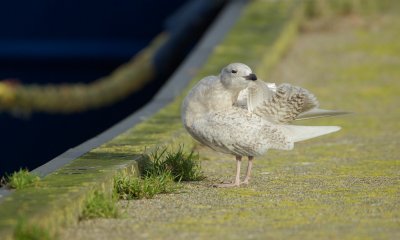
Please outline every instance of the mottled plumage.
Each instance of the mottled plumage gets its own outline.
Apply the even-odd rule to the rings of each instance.
[[[289,150],[293,148],[293,141],[286,135],[284,131],[275,125],[264,120],[260,117],[256,115],[249,115],[245,109],[234,107],[233,108],[221,111],[212,112],[197,120],[193,126],[189,128],[189,131],[195,139],[215,150],[226,153],[243,156],[257,156],[263,154],[269,149]]]
[[[253,106],[253,112],[258,115],[264,117],[269,120],[276,123],[288,123],[296,119],[298,115],[302,113],[310,110],[314,108],[318,107],[318,102],[314,96],[314,95],[305,89],[295,86],[288,84],[282,84],[277,87],[276,91],[270,97],[266,99],[264,98],[257,106]],[[248,95],[251,99],[252,94]]]
[[[224,68],[219,76],[210,76],[203,79],[189,92],[182,105],[182,121],[187,131],[198,141],[217,151],[235,155],[237,160],[237,172],[234,184],[225,184],[221,186],[236,186],[240,185],[239,177],[241,156],[249,156],[249,163],[246,177],[243,183],[248,183],[251,170],[253,156],[262,155],[269,149],[291,150],[295,142],[304,140],[337,131],[341,128],[334,126],[298,126],[285,124],[301,117],[319,117],[325,115],[336,115],[331,111],[317,109],[318,103],[315,97],[305,89],[287,84],[283,84],[276,87],[275,84],[265,83],[257,79],[248,66],[240,63],[233,63]]]

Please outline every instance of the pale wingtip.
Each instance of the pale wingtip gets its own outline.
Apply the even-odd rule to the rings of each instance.
[[[346,115],[355,114],[354,112],[337,110],[329,110],[316,108],[302,113],[298,116],[296,120],[302,120],[318,118],[325,117],[331,117],[335,116]]]
[[[332,132],[336,132],[342,129],[340,126],[331,126],[332,130]]]
[[[356,113],[351,111],[346,111],[336,110],[337,115],[351,115]]]
[[[307,126],[289,125],[285,125],[284,128],[287,132],[286,133],[292,140],[292,141],[296,142],[305,140],[317,137],[335,132],[339,131],[342,128],[338,126]]]
[[[339,126],[320,126],[322,127],[326,130],[325,131],[323,135],[333,133],[341,130],[341,127]],[[314,126],[317,127],[318,129],[318,126]]]

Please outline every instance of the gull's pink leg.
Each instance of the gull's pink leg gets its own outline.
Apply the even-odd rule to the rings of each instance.
[[[252,164],[254,157],[252,156],[248,156],[248,164],[247,169],[246,176],[243,182],[240,183],[244,184],[248,184],[249,182],[250,177],[252,168]]]
[[[241,162],[242,156],[236,156],[236,174],[234,183],[226,183],[213,185],[216,187],[235,187],[240,185],[240,174]]]

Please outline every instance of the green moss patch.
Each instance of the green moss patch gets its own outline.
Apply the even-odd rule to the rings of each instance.
[[[33,224],[27,224],[24,220],[20,219],[15,230],[14,235],[14,239],[21,240],[48,240],[52,239],[52,238],[49,232],[45,229],[41,227],[37,226]]]
[[[86,200],[80,218],[82,220],[86,219],[99,218],[118,218],[121,214],[116,204],[116,199],[112,194],[111,196],[99,191],[94,191]]]

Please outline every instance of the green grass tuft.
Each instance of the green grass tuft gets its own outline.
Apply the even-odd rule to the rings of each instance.
[[[25,220],[20,220],[17,225],[17,226],[14,231],[14,239],[19,240],[48,240],[52,239],[51,235],[50,234],[47,230],[40,227],[36,225],[31,224],[27,224]]]
[[[167,172],[163,173],[160,173],[160,175],[153,175],[145,176],[141,178],[131,175],[126,172],[118,174],[114,179],[114,188],[117,195],[119,199],[129,200],[133,199],[152,198],[157,194],[164,193],[169,193],[174,192],[179,188],[174,182],[171,174]]]
[[[40,181],[40,177],[37,175],[28,171],[27,169],[21,169],[17,172],[12,173],[14,174],[8,175],[6,176],[5,185],[10,188],[17,189],[22,189],[30,186],[35,185]]]
[[[94,191],[89,197],[86,201],[85,206],[79,219],[105,218],[117,218],[121,215],[120,214],[116,205],[116,198],[112,196],[107,196],[107,195],[103,193],[98,191]]]
[[[145,170],[145,175],[150,176],[163,174],[167,172],[171,173],[175,181],[198,181],[204,179],[204,176],[202,172],[198,154],[197,154],[192,151],[188,154],[183,152],[183,145],[175,151],[168,151],[166,147],[158,149],[150,155],[152,161],[150,165]]]
[[[129,200],[133,199],[152,198],[157,194],[164,193],[172,193],[181,187],[175,183],[182,181],[194,181],[204,179],[204,177],[202,173],[198,155],[193,152],[193,151],[188,154],[184,153],[182,145],[177,151],[168,151],[167,147],[158,148],[149,155],[144,155],[144,160],[142,168],[142,176],[138,178],[137,176],[130,175],[129,171],[125,171],[117,175],[114,179],[114,189],[119,199]]]

